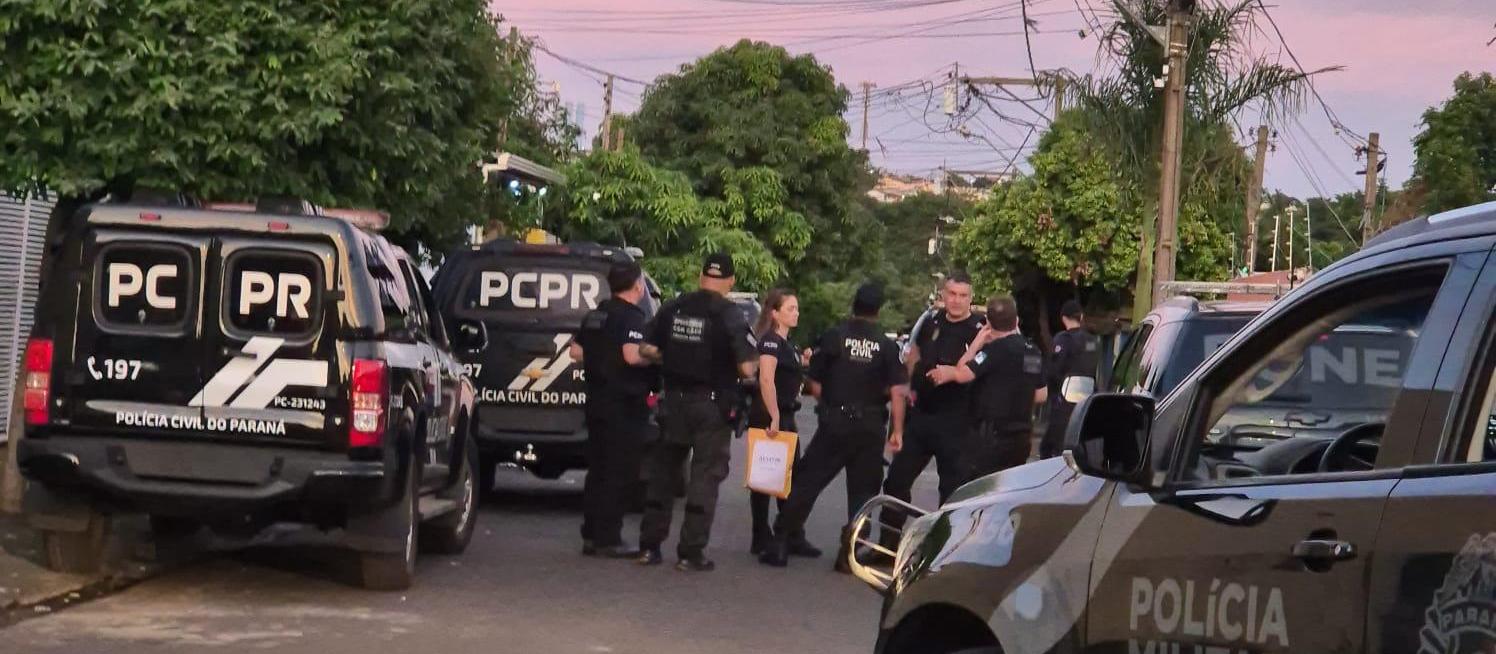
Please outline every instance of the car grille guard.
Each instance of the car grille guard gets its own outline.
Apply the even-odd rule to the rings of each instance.
[[[851,572],[856,577],[880,593],[887,593],[893,584],[898,558],[897,543],[902,540],[903,528],[894,526],[887,521],[891,515],[901,515],[904,519],[901,524],[907,526],[909,521],[925,515],[927,511],[889,495],[879,495],[865,503],[854,516],[847,534],[848,542],[845,550]]]

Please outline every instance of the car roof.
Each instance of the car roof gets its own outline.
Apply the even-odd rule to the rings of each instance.
[[[1167,300],[1151,311],[1149,315],[1162,323],[1176,322],[1203,315],[1226,316],[1254,316],[1266,310],[1273,303],[1267,302],[1237,301],[1203,301],[1191,296],[1177,296]]]
[[[1415,219],[1395,226],[1370,240],[1361,251],[1343,260],[1353,260],[1380,253],[1434,242],[1492,235],[1496,235],[1496,202],[1487,202]]]
[[[263,212],[133,204],[91,204],[80,209],[80,213],[86,213],[86,224],[96,226],[180,229],[210,231],[234,231],[277,236],[321,236],[344,242],[353,242],[358,236],[377,237],[376,233],[364,229],[347,220],[328,216],[284,214]]]
[[[452,254],[451,259],[477,255],[503,256],[507,255],[528,256],[553,256],[600,259],[616,263],[632,262],[636,260],[622,247],[610,246],[588,241],[576,241],[563,244],[533,244],[521,242],[513,238],[505,237],[485,242],[481,244],[459,249]]]

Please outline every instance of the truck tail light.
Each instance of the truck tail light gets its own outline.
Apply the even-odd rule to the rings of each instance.
[[[386,363],[380,360],[358,359],[353,364],[351,383],[351,417],[349,440],[349,447],[376,447],[382,444],[385,427],[385,412],[389,395]]]
[[[27,344],[24,357],[24,387],[23,402],[26,425],[46,425],[49,421],[49,413],[51,373],[53,363],[54,345],[51,339],[32,338]]]

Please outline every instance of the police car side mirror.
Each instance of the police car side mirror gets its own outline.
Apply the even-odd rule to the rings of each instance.
[[[1061,395],[1066,402],[1077,405],[1095,393],[1095,380],[1090,377],[1072,376],[1065,379],[1061,388]]]
[[[485,323],[478,321],[466,320],[459,323],[456,344],[458,348],[468,352],[480,352],[487,349],[489,342],[488,332]]]
[[[1072,467],[1083,474],[1133,484],[1146,484],[1150,477],[1148,462],[1151,429],[1153,424],[1155,402],[1149,396],[1105,393],[1090,396],[1079,405],[1068,427],[1066,441],[1065,457]]]

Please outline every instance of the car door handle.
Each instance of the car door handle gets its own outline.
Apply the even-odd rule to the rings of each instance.
[[[1305,561],[1324,562],[1342,561],[1355,558],[1357,554],[1354,544],[1339,540],[1317,539],[1308,539],[1300,542],[1293,546],[1292,553],[1294,557]]]

